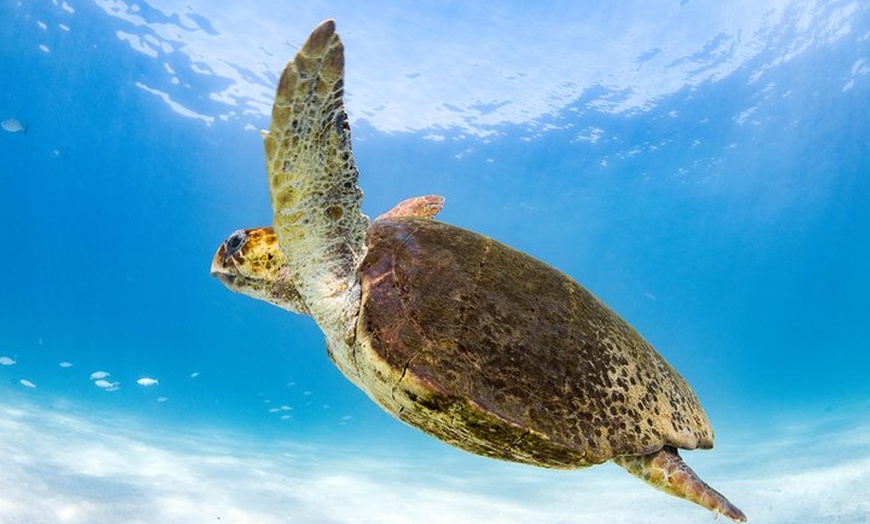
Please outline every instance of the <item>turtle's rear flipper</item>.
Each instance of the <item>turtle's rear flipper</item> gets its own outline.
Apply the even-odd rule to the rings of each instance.
[[[667,446],[661,450],[644,456],[627,456],[615,457],[613,461],[654,487],[669,494],[691,501],[716,513],[720,513],[738,522],[744,522],[748,519],[742,511],[732,504],[721,494],[712,488],[699,478],[691,468],[684,463],[675,448]]]

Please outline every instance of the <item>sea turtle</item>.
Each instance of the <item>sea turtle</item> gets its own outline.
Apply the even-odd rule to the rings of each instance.
[[[690,386],[630,325],[564,273],[490,238],[431,219],[443,202],[435,196],[412,198],[372,222],[361,211],[362,194],[351,150],[350,130],[343,103],[343,47],[330,19],[318,25],[280,77],[265,149],[273,213],[273,226],[236,231],[220,244],[210,270],[227,288],[313,317],[325,335],[328,354],[344,375],[393,416],[454,446],[484,456],[552,468],[583,468],[611,460],[656,487],[738,521],[746,520],[742,512],[704,482],[682,461],[677,449],[712,448],[714,435],[704,412]]]

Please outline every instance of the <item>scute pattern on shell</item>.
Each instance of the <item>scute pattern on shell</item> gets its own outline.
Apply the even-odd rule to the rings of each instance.
[[[361,211],[362,192],[358,186],[358,172],[352,156],[350,131],[343,103],[343,47],[334,29],[334,23],[330,19],[317,27],[292,61],[288,63],[280,79],[274,105],[270,130],[265,140],[266,159],[273,210],[273,226],[287,258],[291,278],[315,319],[325,332],[342,331],[337,324],[346,323],[343,317],[348,288],[355,281],[357,268],[365,252],[364,237],[369,220]]]
[[[450,443],[479,454],[550,467],[585,467],[617,456],[649,454],[667,445],[685,449],[712,447],[713,433],[703,409],[685,381],[635,330],[580,285],[556,269],[482,235],[434,221],[402,218],[374,222],[369,229],[368,253],[361,267],[362,299],[358,328],[357,369],[367,374],[368,394],[396,416]]]

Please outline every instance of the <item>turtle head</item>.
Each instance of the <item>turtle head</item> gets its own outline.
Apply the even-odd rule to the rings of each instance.
[[[284,309],[303,314],[309,314],[308,309],[291,280],[285,255],[279,244],[277,236],[271,226],[236,230],[220,245],[212,261],[211,268],[211,275],[219,279],[222,284],[231,290],[261,300],[266,301]]]

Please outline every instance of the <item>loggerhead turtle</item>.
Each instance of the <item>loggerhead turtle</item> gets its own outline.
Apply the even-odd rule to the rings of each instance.
[[[551,468],[584,468],[610,460],[659,489],[740,521],[747,519],[741,511],[703,481],[683,462],[677,450],[713,447],[713,432],[698,399],[683,378],[626,322],[567,275],[491,238],[431,219],[443,202],[435,196],[412,198],[372,222],[361,211],[362,193],[352,155],[350,131],[343,103],[343,48],[331,19],[318,25],[280,77],[265,149],[273,213],[273,226],[236,231],[218,248],[210,270],[229,289],[313,317],[325,336],[328,354],[341,372],[387,412],[404,422],[457,447],[484,456]]]

